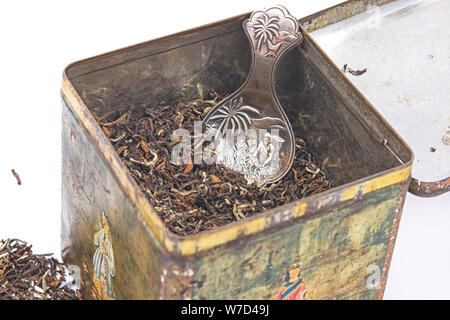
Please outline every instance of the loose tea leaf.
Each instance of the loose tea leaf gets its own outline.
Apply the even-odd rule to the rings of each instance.
[[[21,185],[22,183],[19,175],[13,168],[11,171],[14,176],[16,179],[18,185]]]
[[[343,73],[348,72],[353,75],[355,76],[359,76],[363,74],[367,71],[367,68],[366,68],[359,70],[355,70],[347,66],[349,65],[345,64],[344,65],[342,69]]]
[[[179,102],[173,105],[163,105],[144,109],[126,110],[114,112],[103,118],[103,126],[107,125],[110,133],[109,139],[141,189],[166,225],[171,231],[179,235],[192,234],[207,230],[249,217],[269,209],[330,189],[333,185],[327,178],[324,172],[320,169],[307,149],[306,143],[300,137],[296,137],[295,160],[289,173],[281,180],[273,184],[260,188],[255,185],[248,185],[243,175],[217,164],[212,165],[200,164],[176,165],[171,162],[171,149],[182,140],[172,141],[171,136],[175,129],[186,129],[193,135],[194,120],[201,121],[212,107],[225,97],[212,91],[203,95],[203,99],[193,100],[187,103]]]
[[[355,70],[353,69],[349,68],[347,69],[349,73],[355,76],[359,76],[363,74],[367,71],[367,68],[366,68],[359,70]]]
[[[13,239],[8,239],[4,240],[0,240],[0,300],[76,300],[80,299],[80,293],[69,288],[66,282],[64,265],[58,262],[55,258],[49,257],[52,254],[37,255],[32,253],[31,246],[21,240]]]

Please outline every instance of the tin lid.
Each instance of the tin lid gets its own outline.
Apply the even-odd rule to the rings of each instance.
[[[303,26],[348,78],[372,103],[393,127],[407,142],[411,147],[415,156],[412,172],[411,192],[421,196],[433,196],[450,191],[450,22],[450,2],[430,0],[399,0],[395,1],[376,1],[371,3],[385,3],[378,6],[362,6],[360,1],[348,1],[300,20]]]

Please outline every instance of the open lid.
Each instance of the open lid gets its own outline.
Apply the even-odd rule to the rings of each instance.
[[[412,170],[412,181],[409,192],[422,196],[433,196],[450,191],[450,1],[422,0],[408,0],[384,1],[348,1],[300,20],[303,27],[330,57],[343,71],[348,78],[373,104],[392,126],[407,142],[414,152],[415,158]],[[376,2],[378,6],[368,5]]]

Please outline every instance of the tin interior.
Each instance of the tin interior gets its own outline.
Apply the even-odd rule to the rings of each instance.
[[[412,173],[413,178],[423,182],[449,181],[450,173],[450,115],[449,111],[450,89],[450,2],[431,0],[400,0],[396,1],[350,1],[316,14],[309,18],[305,18],[303,25],[313,38],[340,68],[345,64],[355,69],[367,68],[367,72],[360,76],[356,77],[346,73],[349,80],[368,98],[387,120],[412,147],[415,157]],[[441,184],[443,189],[449,191],[448,182]],[[435,189],[440,186],[436,184]]]
[[[201,84],[205,91],[211,88],[218,90],[226,89],[231,92],[237,89],[244,81],[248,71],[251,57],[249,45],[241,26],[244,15],[223,22],[134,46],[73,64],[67,68],[66,75],[90,111],[97,117],[118,109],[137,109],[170,103],[179,100],[185,101],[198,97],[197,84]],[[280,101],[293,126],[294,131],[305,139],[311,151],[334,184],[338,186],[388,170],[393,169],[412,160],[412,155],[407,146],[371,108],[366,100],[339,74],[331,63],[321,52],[306,33],[305,39],[301,45],[288,53],[281,61],[276,74],[276,91]],[[388,147],[382,144],[383,140],[388,141]]]

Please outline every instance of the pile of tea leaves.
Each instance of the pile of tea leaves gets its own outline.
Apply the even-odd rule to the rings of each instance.
[[[0,300],[76,300],[80,299],[80,293],[69,288],[65,275],[66,271],[65,267],[49,254],[39,255],[33,253],[30,245],[20,240],[14,239],[9,239],[5,240],[0,240]]]
[[[194,120],[201,121],[212,107],[226,96],[212,91],[201,99],[196,99],[186,103],[178,102],[172,105],[164,105],[142,109],[130,109],[112,112],[97,119],[119,155],[130,171],[140,188],[154,207],[169,230],[180,235],[193,234],[247,218],[269,209],[330,189],[333,185],[327,178],[324,172],[320,169],[307,149],[306,143],[300,137],[296,137],[295,159],[292,168],[285,177],[277,182],[261,188],[254,185],[249,185],[242,174],[226,168],[219,164],[210,165],[200,164],[174,165],[171,161],[171,148],[179,142],[171,139],[172,132],[177,129],[186,129],[193,135]]]

